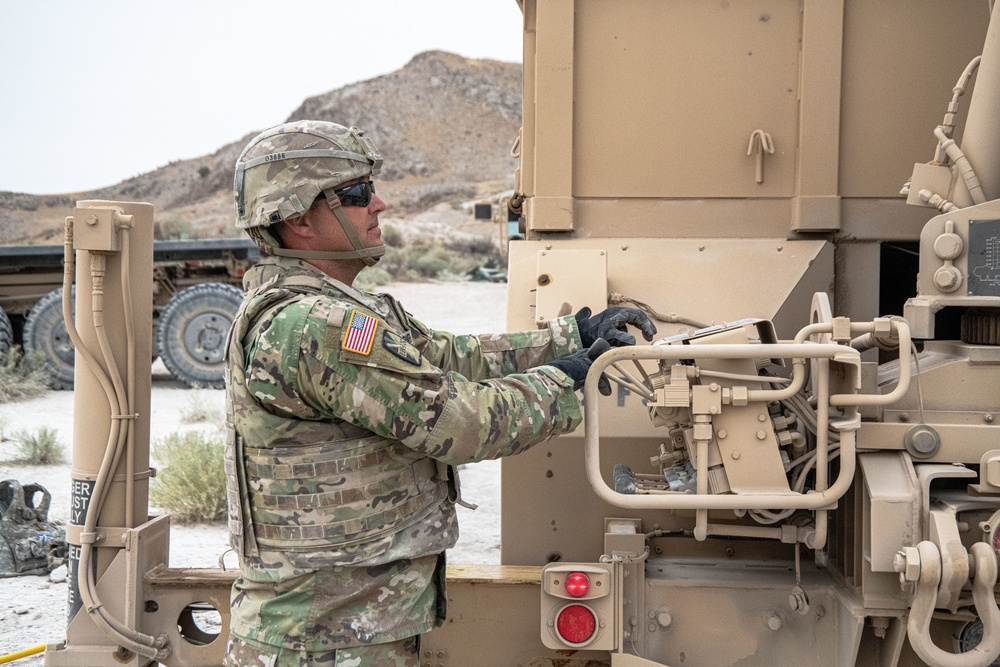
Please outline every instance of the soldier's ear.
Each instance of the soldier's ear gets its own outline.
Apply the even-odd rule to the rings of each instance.
[[[300,216],[288,219],[282,222],[280,232],[283,240],[288,246],[293,248],[297,247],[296,241],[302,241],[315,237],[315,231],[310,220],[310,212],[308,211]]]

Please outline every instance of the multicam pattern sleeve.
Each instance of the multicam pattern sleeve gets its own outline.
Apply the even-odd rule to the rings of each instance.
[[[456,335],[431,329],[408,313],[404,312],[413,341],[413,345],[438,368],[459,373],[471,380],[498,378],[542,365],[554,359],[574,353],[582,348],[578,325],[575,317],[571,315],[551,320],[545,329],[504,334]]]
[[[548,359],[579,344],[578,333],[552,330],[502,337],[491,344],[488,337],[430,335],[420,348],[411,331],[401,331],[377,314],[362,307],[329,298],[308,298],[284,309],[259,338],[248,377],[248,389],[270,409],[297,414],[310,419],[346,420],[384,437],[392,438],[423,454],[452,465],[514,454],[553,436],[573,431],[581,421],[580,403],[569,378],[555,368],[545,365],[497,378],[474,381],[455,369],[443,370],[439,362],[457,365],[476,377],[495,375]],[[289,340],[300,340],[298,359],[268,351],[290,350]]]

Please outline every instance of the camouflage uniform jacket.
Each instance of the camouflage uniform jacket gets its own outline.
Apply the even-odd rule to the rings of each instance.
[[[457,486],[451,466],[518,453],[555,435],[573,431],[581,421],[580,404],[569,377],[544,362],[579,350],[581,345],[574,317],[555,319],[547,329],[502,335],[458,336],[432,330],[406,313],[392,297],[361,292],[330,278],[301,261],[281,258],[258,264],[243,279],[248,294],[235,321],[227,352],[227,397],[230,425],[226,456],[231,542],[240,556],[241,574],[234,585],[231,630],[236,637],[259,644],[311,651],[394,641],[427,631],[444,620],[444,550],[454,544],[459,533],[453,504]]]

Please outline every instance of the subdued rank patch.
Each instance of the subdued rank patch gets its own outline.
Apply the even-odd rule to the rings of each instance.
[[[348,351],[366,355],[370,354],[371,349],[378,323],[377,318],[353,309],[349,317],[342,344],[342,348]]]
[[[392,330],[386,329],[383,334],[383,345],[385,349],[395,356],[409,363],[419,366],[422,361],[419,351],[401,336]]]

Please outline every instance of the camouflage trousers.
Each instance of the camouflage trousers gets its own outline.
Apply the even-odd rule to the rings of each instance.
[[[292,649],[276,648],[261,649],[234,637],[230,637],[222,667],[419,667],[419,636],[389,643],[344,648],[326,652],[297,651]]]

